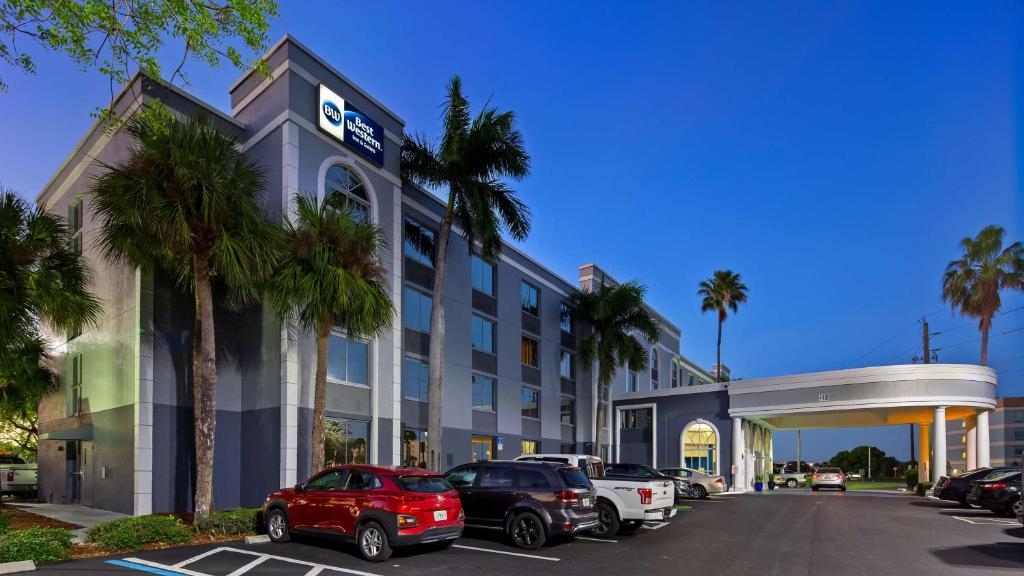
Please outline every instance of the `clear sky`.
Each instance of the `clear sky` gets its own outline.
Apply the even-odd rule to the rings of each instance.
[[[649,286],[649,301],[683,330],[682,352],[707,368],[714,362],[715,319],[700,315],[696,284],[719,267],[739,271],[750,288],[750,303],[725,325],[723,357],[735,376],[747,378],[911,360],[920,330],[915,321],[927,315],[942,362],[978,362],[979,348],[975,323],[953,316],[941,303],[939,285],[945,263],[958,256],[958,240],[992,223],[1003,225],[1012,241],[1024,239],[1021,139],[1024,128],[1024,4],[1011,2],[741,3],[477,2],[285,2],[270,36],[291,33],[403,117],[409,130],[436,134],[444,83],[458,72],[476,106],[492,95],[495,105],[516,110],[533,162],[533,174],[517,188],[534,213],[534,232],[522,247],[570,281],[581,264],[596,261],[619,279],[639,278]],[[43,55],[35,78],[0,66],[10,90],[0,97],[0,181],[33,198],[91,124],[90,112],[110,98],[106,80]],[[996,318],[990,352],[1003,395],[1024,395],[1024,329],[1024,309]],[[811,431],[804,434],[804,457],[820,459],[868,441],[901,458],[908,454],[906,427],[857,431]],[[227,87],[240,75],[235,69],[189,66],[193,93],[227,111]],[[777,457],[792,458],[792,433],[777,436]],[[1024,296],[1006,296],[1003,311],[1024,307]],[[172,51],[164,61],[168,68],[180,52]]]

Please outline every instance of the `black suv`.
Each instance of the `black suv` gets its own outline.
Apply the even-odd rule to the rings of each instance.
[[[691,483],[685,479],[665,474],[648,465],[618,463],[605,465],[605,476],[612,478],[644,479],[651,480],[665,480],[673,482],[675,489],[675,500],[695,497]]]
[[[595,505],[595,491],[590,481],[579,468],[562,464],[538,462],[486,461],[459,466],[447,472],[444,477],[459,493],[465,515],[465,526],[505,531],[519,548],[538,549],[549,536],[571,535],[594,528],[599,524]]]

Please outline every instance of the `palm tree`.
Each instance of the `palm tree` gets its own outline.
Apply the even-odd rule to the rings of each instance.
[[[279,230],[265,218],[259,202],[264,186],[262,170],[248,161],[232,136],[220,131],[201,116],[179,120],[157,105],[130,119],[124,128],[137,146],[128,160],[118,166],[104,165],[106,171],[95,179],[91,193],[96,214],[102,223],[98,246],[109,262],[136,267],[147,273],[158,269],[177,279],[180,286],[191,291],[195,304],[193,339],[193,387],[196,476],[194,511],[197,517],[206,517],[211,509],[215,426],[216,370],[213,283],[222,284],[231,302],[241,304],[257,301],[261,283],[273,268]]]
[[[716,381],[721,381],[721,358],[722,328],[730,309],[734,313],[738,312],[738,305],[746,302],[748,289],[741,279],[741,275],[728,270],[716,270],[711,278],[701,281],[697,294],[703,297],[701,305],[701,312],[705,313],[713,311],[717,312],[718,320],[718,329],[716,353]]]
[[[603,400],[601,392],[611,384],[616,369],[625,366],[631,371],[641,371],[646,369],[649,361],[647,349],[633,334],[638,334],[652,342],[658,339],[659,324],[644,302],[645,287],[635,280],[617,285],[610,285],[602,282],[597,288],[574,293],[570,298],[570,304],[575,310],[576,318],[591,329],[579,342],[578,355],[583,367],[589,371],[596,361],[598,367],[597,389],[592,392],[597,402]],[[598,412],[595,408],[592,435],[596,449],[600,424]]]
[[[529,209],[501,179],[508,178],[518,181],[528,175],[530,159],[524,148],[522,135],[516,126],[514,112],[499,111],[488,104],[472,118],[469,103],[463,95],[460,78],[454,75],[447,86],[448,93],[443,118],[443,133],[438,146],[422,136],[404,138],[402,153],[402,173],[413,181],[428,188],[448,187],[448,198],[438,237],[430,323],[427,450],[429,467],[437,471],[441,468],[442,436],[443,370],[445,327],[443,290],[447,268],[447,250],[452,227],[457,226],[467,241],[471,252],[478,247],[483,257],[493,260],[501,249],[501,232],[506,232],[516,240],[524,240],[530,229]]]
[[[989,334],[994,317],[1001,307],[1000,291],[1005,290],[1024,291],[1024,244],[1018,241],[1003,249],[1004,229],[996,225],[990,225],[982,229],[975,238],[965,237],[960,242],[963,252],[962,257],[948,263],[942,281],[942,298],[961,314],[979,319],[979,328],[981,332],[981,365],[987,364]]]
[[[315,332],[317,355],[315,377],[312,440],[312,474],[318,472],[324,466],[326,381],[329,339],[333,328],[340,325],[351,338],[367,337],[378,334],[390,327],[394,312],[385,284],[385,272],[381,264],[380,252],[385,246],[384,234],[378,226],[354,217],[346,205],[339,209],[326,200],[318,205],[315,200],[299,195],[296,199],[296,223],[286,219],[283,255],[268,286],[269,297],[284,319],[296,312],[300,325]]]

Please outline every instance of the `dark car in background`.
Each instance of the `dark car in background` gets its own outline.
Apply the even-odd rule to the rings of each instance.
[[[990,475],[982,480],[974,480],[967,495],[967,503],[987,509],[999,515],[1018,516],[1024,513],[1021,496],[1022,492],[1022,473],[1015,469],[1010,471]]]
[[[694,498],[695,494],[690,481],[683,478],[666,474],[648,465],[624,463],[607,464],[605,471],[605,476],[611,478],[623,478],[653,480],[667,480],[673,482],[675,489],[675,499]]]
[[[366,560],[378,562],[389,558],[393,547],[430,543],[451,544],[463,533],[463,510],[458,494],[439,473],[417,468],[354,465],[328,468],[301,484],[271,493],[265,501],[262,513],[267,533],[271,540],[279,543],[288,541],[292,533],[304,533],[337,537],[357,543],[360,553]]]
[[[516,546],[526,549],[538,549],[551,536],[569,536],[598,527],[594,488],[584,472],[579,467],[558,463],[519,461],[485,461],[459,466],[448,471],[444,477],[457,490],[464,509],[466,526],[502,531],[509,536]]]
[[[982,480],[991,475],[1015,471],[1017,469],[1001,467],[997,468],[986,467],[967,471],[949,476],[940,476],[933,489],[933,495],[941,500],[954,501],[967,506],[967,494],[971,487],[971,483],[975,480]]]

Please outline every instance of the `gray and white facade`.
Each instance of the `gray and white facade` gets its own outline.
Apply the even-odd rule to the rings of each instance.
[[[388,243],[383,262],[397,313],[391,330],[369,341],[354,340],[339,331],[331,337],[326,408],[329,420],[328,457],[334,462],[420,463],[426,426],[426,368],[430,294],[433,284],[432,256],[406,237],[428,238],[437,231],[444,205],[435,195],[403,182],[399,159],[405,125],[399,116],[294,39],[286,36],[267,52],[269,76],[248,73],[230,87],[231,113],[223,112],[174,87],[137,74],[112,103],[115,114],[125,119],[151,100],[159,100],[178,115],[205,115],[219,128],[234,135],[248,156],[263,168],[266,184],[263,202],[267,217],[279,222],[293,209],[295,196],[346,195],[383,229]],[[147,274],[103,261],[95,244],[99,225],[92,212],[88,188],[103,164],[127,160],[132,144],[117,126],[97,123],[37,197],[40,206],[67,217],[94,275],[94,290],[104,303],[102,322],[78,335],[53,334],[61,387],[40,406],[40,497],[47,502],[74,502],[134,514],[188,510],[192,503],[194,470],[191,355],[192,299],[163,274]],[[474,257],[463,239],[453,236],[445,290],[446,340],[443,462],[451,466],[479,458],[512,458],[529,451],[609,453],[611,437],[610,391],[599,397],[592,370],[585,370],[574,354],[584,326],[577,326],[565,304],[574,291],[608,276],[592,263],[581,267],[578,279],[568,282],[510,245],[494,263]],[[269,491],[304,480],[309,470],[315,346],[311,335],[260,306],[235,311],[219,304],[215,312],[218,374],[214,486],[214,508],[257,505]],[[612,388],[669,386],[677,380],[680,331],[664,318],[658,342],[645,342],[656,364],[643,374],[618,373]],[[360,118],[363,142],[341,141],[323,122],[325,92],[338,102],[333,111]]]

